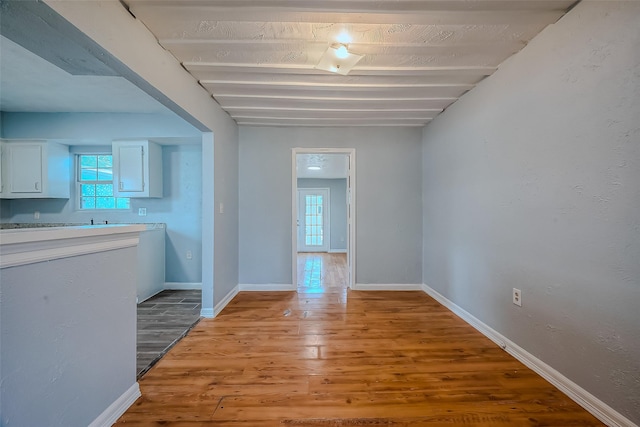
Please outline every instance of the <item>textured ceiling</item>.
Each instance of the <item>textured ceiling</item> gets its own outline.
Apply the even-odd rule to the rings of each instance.
[[[64,112],[159,113],[169,114],[169,110],[127,80],[118,76],[74,75],[62,69],[3,36],[0,36],[0,111],[13,112]]]
[[[423,126],[484,78],[494,72],[501,62],[522,48],[546,26],[555,22],[572,6],[575,0],[407,0],[385,1],[357,0],[124,0],[131,13],[144,23],[158,39],[240,125],[311,126]],[[326,47],[341,40],[343,33],[350,37],[349,50],[365,56],[346,77],[314,69]]]

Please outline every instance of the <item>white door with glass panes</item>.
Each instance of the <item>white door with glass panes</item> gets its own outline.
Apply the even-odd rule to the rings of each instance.
[[[298,252],[327,252],[329,249],[329,189],[298,189]]]

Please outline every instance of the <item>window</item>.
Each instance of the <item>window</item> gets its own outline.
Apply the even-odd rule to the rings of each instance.
[[[107,209],[130,209],[130,198],[114,197],[113,188],[113,166],[112,155],[108,154],[82,154],[78,156],[77,182],[78,192],[80,196],[80,210]]]

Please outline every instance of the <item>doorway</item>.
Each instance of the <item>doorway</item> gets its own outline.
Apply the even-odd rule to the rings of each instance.
[[[292,280],[296,287],[303,286],[306,292],[310,289],[306,282],[317,284],[318,280],[339,281],[343,287],[352,288],[355,282],[355,149],[322,149],[293,148],[292,154]],[[322,285],[316,290],[321,291]]]
[[[328,188],[298,188],[298,213],[297,217],[298,233],[298,252],[329,252],[330,248],[330,196]]]

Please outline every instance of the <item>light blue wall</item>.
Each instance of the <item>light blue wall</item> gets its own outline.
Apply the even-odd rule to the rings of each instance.
[[[297,181],[298,188],[329,188],[330,192],[330,250],[334,251],[347,250],[347,214],[346,191],[346,179],[321,179],[299,178]]]
[[[136,248],[132,247],[8,268],[0,269],[1,317],[0,338],[2,345],[1,376],[0,382],[1,412],[0,424],[4,427],[39,426],[87,426],[136,383],[136,307],[135,303],[136,281]],[[91,275],[78,275],[79,270]]]
[[[227,114],[220,116],[219,124],[214,134],[214,160],[213,164],[214,186],[214,303],[218,305],[238,284],[238,236],[239,218],[238,167],[239,163],[238,134],[238,126]],[[223,212],[220,212],[220,204],[223,204]],[[204,262],[208,262],[205,258]]]
[[[209,317],[214,316],[216,306],[232,293],[238,284],[238,126],[228,115],[221,111],[212,118],[216,121],[213,133],[202,133],[202,191],[203,195],[202,246],[202,314]],[[220,204],[224,206],[220,213]]]
[[[356,149],[357,222],[356,227],[356,284],[420,284],[422,280],[421,257],[422,235],[421,200],[421,128],[277,128],[240,126],[240,262],[240,284],[275,284],[292,285],[292,199],[292,147],[322,148],[327,147]]]
[[[93,218],[95,222],[126,223],[166,223],[165,281],[170,282],[200,283],[202,279],[201,249],[202,245],[202,146],[190,145],[163,145],[163,176],[164,198],[131,199],[131,211],[107,211],[93,212],[76,210],[75,200],[41,199],[2,200],[2,212],[9,211],[8,215],[2,217],[2,222],[87,223]],[[89,139],[100,142],[118,138],[135,137],[171,137],[178,141],[182,138],[191,141],[193,134],[201,135],[180,119],[158,115],[136,114],[43,114],[5,113],[3,122],[6,138],[52,138],[63,139],[68,143],[82,143]],[[147,208],[147,217],[138,216],[139,207]],[[40,211],[40,220],[33,219],[34,211]],[[186,251],[192,251],[192,259],[186,259]],[[72,151],[78,151],[81,147],[72,147]],[[75,185],[70,189],[75,195]],[[168,126],[173,121],[175,126]]]
[[[110,145],[113,139],[141,138],[184,137],[200,138],[201,133],[195,128],[174,114],[97,113],[17,113],[1,112],[2,138],[40,138],[70,140],[76,145],[90,144],[105,145]]]
[[[640,2],[581,2],[557,23],[548,27],[526,47],[499,67],[498,71],[460,99],[426,127],[423,135],[424,243],[424,281],[428,285],[636,423],[640,423],[640,225]],[[512,287],[522,290],[522,308],[512,304]]]

